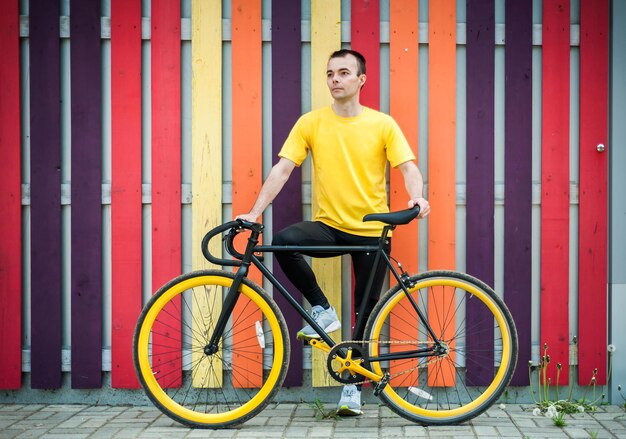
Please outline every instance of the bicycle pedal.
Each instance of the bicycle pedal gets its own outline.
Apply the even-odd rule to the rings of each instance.
[[[312,346],[317,342],[322,342],[322,339],[320,338],[308,339],[310,338],[302,338],[297,340],[300,340],[303,344],[305,346]]]
[[[377,396],[382,392],[387,385],[389,381],[390,377],[389,373],[385,373],[382,379],[378,382],[374,388],[374,395]]]
[[[298,332],[296,336],[296,339],[301,341],[306,345],[310,345],[312,340],[322,341],[321,337],[317,336],[318,337],[309,337],[300,332]]]

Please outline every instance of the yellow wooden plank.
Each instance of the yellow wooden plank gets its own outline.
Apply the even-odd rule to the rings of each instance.
[[[194,270],[209,268],[212,264],[205,260],[200,249],[200,242],[207,231],[222,223],[222,117],[221,113],[222,91],[222,0],[192,0],[192,152],[192,266]],[[205,332],[201,322],[216,321],[219,310],[214,307],[214,303],[221,303],[221,290],[218,300],[210,300],[203,294],[196,294],[192,303],[193,322],[193,333],[197,334]],[[193,385],[199,387],[222,387],[222,365],[219,361],[212,365],[214,373],[208,373],[209,362],[200,363],[205,367],[194,375]],[[211,244],[211,252],[216,255],[221,255],[221,241],[215,238]],[[203,351],[194,345],[192,359],[194,364],[200,360]],[[212,358],[220,359],[222,355],[216,355]]]
[[[340,2],[333,0],[311,0],[311,79],[312,105],[313,109],[332,104],[332,99],[326,84],[326,64],[331,53],[341,48],[341,7]],[[341,257],[326,259],[313,259],[312,265],[321,288],[327,296],[330,303],[341,317]],[[312,384],[317,387],[324,386],[339,385],[327,374],[326,359],[327,355],[317,349],[313,349],[312,364]],[[341,340],[340,330],[332,338],[337,341]],[[313,197],[312,212],[316,211],[317,207]],[[316,187],[312,187],[313,195]]]

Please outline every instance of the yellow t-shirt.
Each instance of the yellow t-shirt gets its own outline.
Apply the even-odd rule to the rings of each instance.
[[[407,141],[396,122],[388,115],[366,107],[355,117],[342,117],[335,114],[331,107],[325,107],[302,115],[292,129],[278,156],[291,160],[299,167],[310,151],[314,170],[313,186],[318,208],[313,219],[345,232],[365,236],[378,236],[383,226],[380,222],[361,222],[365,214],[388,212],[386,185],[386,164],[388,160],[393,168],[415,157]]]

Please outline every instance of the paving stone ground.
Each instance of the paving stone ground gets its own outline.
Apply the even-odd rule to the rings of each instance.
[[[414,424],[398,416],[385,407],[373,404],[366,405],[364,414],[359,417],[336,419],[316,419],[314,410],[307,404],[274,403],[269,405],[263,412],[243,425],[234,428],[217,430],[190,429],[179,424],[160,413],[156,408],[151,407],[80,405],[0,404],[0,438],[52,438],[67,439],[90,438],[272,438],[392,438],[397,437],[453,439],[476,438],[626,438],[626,413],[621,406],[603,406],[593,413],[583,413],[565,416],[566,426],[562,428],[556,427],[550,418],[532,415],[532,406],[518,405],[494,406],[480,416],[461,425],[437,427],[426,427]]]

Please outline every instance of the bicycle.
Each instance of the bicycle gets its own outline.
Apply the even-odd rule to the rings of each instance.
[[[284,381],[290,356],[290,342],[284,317],[272,297],[246,276],[253,265],[320,336],[309,341],[313,349],[320,349],[328,355],[327,366],[329,374],[340,383],[372,383],[373,392],[393,411],[414,422],[433,425],[456,424],[477,416],[495,403],[510,381],[517,361],[517,334],[513,320],[505,304],[488,285],[466,274],[449,271],[432,271],[410,276],[398,262],[382,250],[391,230],[416,218],[419,210],[415,209],[366,215],[363,221],[382,221],[384,226],[377,246],[284,246],[258,245],[264,226],[236,219],[208,231],[202,242],[202,251],[207,260],[219,266],[238,267],[235,273],[216,269],[196,271],[179,276],[160,288],[141,311],[134,335],[133,348],[135,368],[141,384],[151,401],[166,415],[188,427],[221,428],[242,423],[256,415],[272,400]],[[301,251],[307,254],[360,251],[376,252],[376,264],[382,257],[397,284],[381,296],[366,323],[360,311],[353,332],[365,326],[364,339],[336,343],[311,317],[263,263],[263,254],[280,251]],[[209,252],[209,240],[224,232],[225,249],[236,259],[217,258]],[[244,254],[235,249],[233,239],[244,230],[250,231]],[[242,358],[262,361],[261,373],[240,365]],[[371,290],[372,274],[367,290]]]

